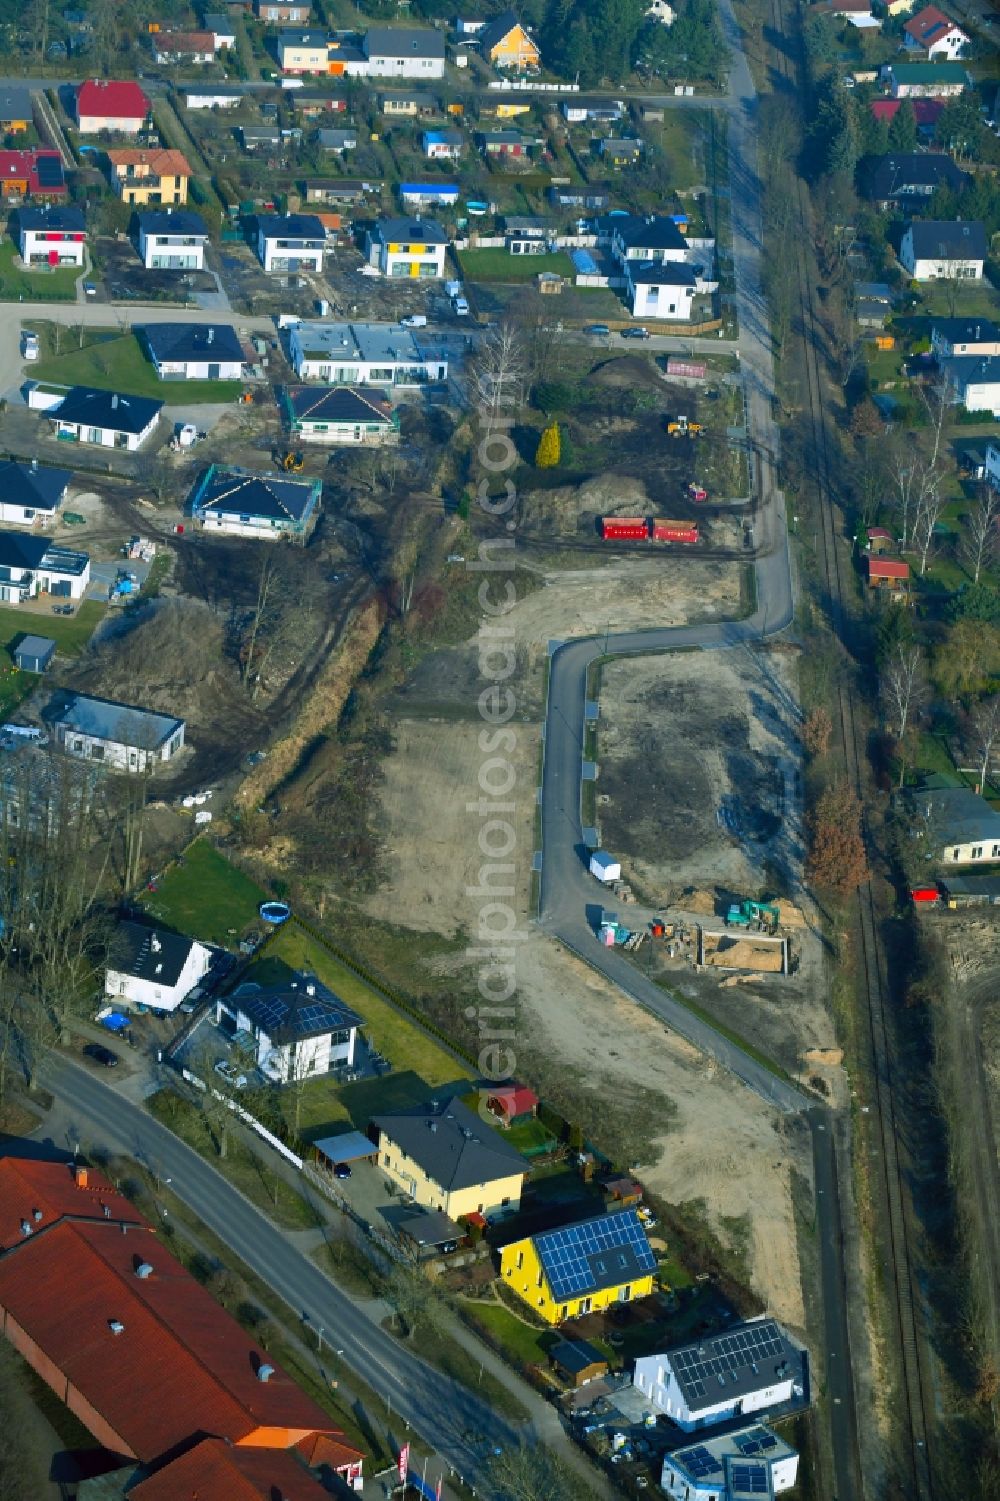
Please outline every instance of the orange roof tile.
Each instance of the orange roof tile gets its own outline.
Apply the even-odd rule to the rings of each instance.
[[[108,150],[106,154],[113,167],[129,167],[148,166],[151,174],[161,176],[167,175],[188,177],[192,176],[192,171],[183,153],[174,149],[155,149],[145,150],[134,148]]]
[[[106,1177],[95,1169],[87,1168],[81,1176],[85,1181],[78,1182],[71,1163],[56,1163],[0,1156],[0,1251],[19,1243],[25,1238],[21,1226],[24,1221],[34,1234],[68,1215],[81,1215],[87,1218],[104,1219],[107,1208],[109,1218],[117,1222],[123,1219],[134,1224],[144,1223],[143,1218],[129,1201],[117,1191]]]
[[[201,1442],[131,1490],[130,1501],[276,1501],[322,1501],[329,1494],[292,1453],[280,1450],[238,1448],[216,1439],[209,1439]]]

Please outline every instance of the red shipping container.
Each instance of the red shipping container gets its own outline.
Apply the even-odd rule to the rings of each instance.
[[[645,540],[649,535],[649,524],[645,518],[630,518],[604,517],[601,524],[603,539],[610,539]]]
[[[654,541],[669,541],[685,543],[697,543],[699,539],[699,531],[697,526],[687,522],[679,521],[669,521],[656,519],[653,523],[652,534]]]
[[[916,904],[936,904],[940,899],[939,891],[934,887],[928,888],[916,888],[911,890],[911,900]]]

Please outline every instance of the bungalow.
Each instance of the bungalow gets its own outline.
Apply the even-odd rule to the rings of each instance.
[[[345,114],[347,109],[347,100],[345,95],[332,95],[320,90],[303,88],[293,91],[291,96],[286,102],[299,115],[306,119],[320,118],[328,114]]]
[[[34,459],[27,463],[9,459],[0,462],[0,523],[12,523],[36,527],[44,526],[52,522],[65,498],[72,478],[72,472],[41,465]]]
[[[872,14],[870,0],[820,0],[815,7],[816,12],[847,21],[858,29],[877,29],[881,27],[881,20]]]
[[[481,149],[486,157],[509,157],[518,158],[527,157],[531,148],[535,143],[517,130],[502,130],[493,132],[480,132],[478,138]]]
[[[82,599],[90,582],[90,560],[88,554],[69,550],[50,543],[46,538],[23,532],[0,532],[0,600],[9,605],[20,605],[44,595],[76,601]]]
[[[246,357],[234,328],[230,324],[150,323],[138,327],[137,332],[161,380],[187,380],[238,381],[242,376]]]
[[[926,221],[911,222],[903,232],[899,256],[901,264],[914,280],[921,281],[939,279],[982,280],[988,248],[984,226],[980,221]]]
[[[934,5],[928,5],[903,25],[904,44],[907,51],[921,53],[931,60],[942,59],[953,61],[960,57],[969,43],[970,37]]]
[[[19,253],[25,266],[74,266],[82,268],[84,264],[86,235],[84,214],[79,208],[65,206],[45,206],[41,207],[24,207],[18,210],[16,218]]]
[[[146,773],[171,760],[184,746],[185,720],[118,702],[62,690],[56,693],[42,713],[43,720],[49,728],[55,742],[65,753],[79,759],[100,762],[111,769],[136,774]]]
[[[418,183],[401,183],[398,189],[401,203],[407,208],[418,208],[452,206],[458,202],[460,191],[458,185],[443,183],[434,184]]]
[[[163,210],[151,210],[136,216],[139,255],[146,269],[189,270],[203,270],[208,231],[200,214],[190,210],[168,208]]]
[[[63,395],[35,386],[29,397],[29,405],[46,411],[54,424],[56,438],[129,451],[137,451],[156,429],[163,403],[153,399],[80,386],[71,387]]]
[[[298,441],[331,444],[378,446],[399,441],[399,420],[384,392],[377,389],[360,390],[353,386],[286,387],[283,398],[286,418],[291,435]]]
[[[235,49],[236,41],[236,35],[231,18],[227,15],[217,12],[206,12],[203,17],[203,29],[212,35],[215,52]]]
[[[358,135],[355,128],[324,128],[319,129],[317,136],[318,143],[321,149],[340,155],[358,148]]]
[[[439,79],[444,76],[445,58],[445,42],[443,33],[433,28],[418,27],[372,27],[366,33],[362,48],[367,62],[367,74],[371,77],[404,77],[428,79]]]
[[[889,84],[893,99],[932,97],[940,99],[960,95],[969,85],[969,76],[964,66],[958,62],[892,62],[882,68],[882,79]]]
[[[948,388],[954,393],[956,401],[968,412],[989,412],[996,418],[1000,418],[1000,356],[978,356],[966,355],[940,361],[941,371]]]
[[[928,858],[951,865],[975,865],[1000,861],[1000,814],[982,797],[970,787],[940,786],[929,784],[909,795],[914,815],[914,835],[926,842]]]
[[[310,18],[311,10],[310,0],[254,0],[253,10],[257,18],[268,24],[302,26],[307,24]]]
[[[0,134],[17,134],[25,132],[33,122],[33,108],[30,90],[26,88],[15,85],[0,89]]]
[[[642,140],[619,138],[603,138],[600,143],[600,154],[603,160],[616,169],[636,165],[642,160],[643,144]]]
[[[882,155],[865,159],[859,172],[861,196],[876,203],[883,211],[908,198],[928,198],[940,188],[948,188],[958,193],[970,182],[969,176],[956,166],[950,156],[941,152],[917,152]]]
[[[135,134],[142,130],[150,114],[150,101],[138,83],[130,81],[109,81],[90,79],[78,86],[75,103],[78,126],[81,134],[92,134],[102,131]]]
[[[470,1214],[501,1215],[517,1213],[528,1163],[520,1153],[489,1127],[458,1098],[434,1101],[372,1118],[371,1126],[378,1132],[378,1164],[392,1183],[416,1203],[433,1210],[441,1210],[455,1221]]]
[[[985,318],[935,318],[931,327],[931,340],[932,352],[939,361],[959,356],[1000,356],[1000,326]]]
[[[625,104],[623,100],[603,100],[576,98],[563,101],[561,108],[565,119],[570,123],[613,123],[623,118],[625,114]]]
[[[293,978],[267,987],[248,980],[216,1002],[216,1024],[229,1038],[246,1038],[257,1066],[268,1079],[278,1084],[293,1083],[353,1065],[357,1033],[363,1018],[313,975],[296,972]]]
[[[414,118],[427,107],[427,101],[417,94],[409,93],[384,93],[379,96],[378,103],[379,110],[382,115],[409,118]]]
[[[769,1499],[795,1486],[797,1478],[798,1453],[780,1437],[759,1424],[729,1432],[722,1436],[700,1435],[697,1441],[664,1455],[660,1480],[661,1488],[668,1496],[693,1501],[729,1501],[757,1495]]]
[[[135,149],[109,150],[107,156],[112,186],[124,203],[135,205],[182,205],[186,203],[192,170],[183,153],[172,148]]]
[[[173,1012],[207,974],[212,960],[212,950],[199,942],[172,932],[131,921],[123,921],[118,924],[113,935],[105,974],[105,995],[114,998],[117,1008],[124,1009],[139,1005],[158,1011]]]
[[[236,108],[242,102],[244,95],[240,89],[207,84],[203,86],[181,88],[180,92],[185,108],[189,110],[212,109],[222,110]]]
[[[422,135],[422,148],[425,157],[432,160],[459,160],[464,153],[465,139],[459,130],[440,130],[438,131],[425,131]]]
[[[304,184],[304,194],[306,202],[312,204],[318,203],[348,205],[359,203],[363,200],[369,190],[370,185],[358,180],[351,180],[339,178],[307,178]]]
[[[345,323],[310,321],[292,324],[289,337],[289,358],[300,380],[315,380],[335,385],[415,386],[447,380],[448,362],[438,354],[425,353],[418,345],[413,333],[397,324],[379,323]]]
[[[644,1228],[634,1209],[623,1209],[519,1239],[500,1247],[500,1272],[506,1286],[527,1304],[543,1322],[553,1325],[647,1296],[652,1292],[657,1259],[649,1244]]]
[[[304,74],[325,74],[329,73],[330,37],[326,30],[286,29],[279,33],[277,45],[277,55],[280,71],[289,76],[300,76]]]
[[[761,1316],[663,1353],[639,1357],[635,1362],[634,1385],[655,1407],[685,1432],[726,1423],[737,1416],[766,1411],[789,1401],[803,1390],[805,1355],[794,1347],[780,1326],[771,1318]]]
[[[46,149],[32,150],[0,150],[0,194],[6,198],[40,198],[50,201],[64,199],[68,192],[62,159],[57,151]]]
[[[388,278],[441,279],[444,275],[449,237],[434,220],[421,218],[379,218],[368,233],[366,243],[366,258],[369,264],[376,267]]]
[[[867,578],[869,588],[903,597],[908,593],[910,576],[910,567],[905,561],[867,554],[864,559]]]
[[[478,32],[477,40],[482,58],[499,69],[520,72],[537,71],[541,63],[540,50],[525,27],[518,19],[513,10],[509,10],[485,24]]]
[[[281,144],[281,130],[276,126],[252,126],[242,125],[237,128],[244,151],[251,153],[261,150],[277,150]]]
[[[215,37],[211,31],[193,31],[189,32],[161,32],[153,34],[152,43],[154,61],[161,65],[169,65],[178,63],[193,64],[213,63],[217,49]]]
[[[212,464],[200,477],[191,495],[191,515],[207,531],[243,537],[305,541],[315,522],[321,502],[322,486],[320,481],[254,474],[241,469]]]
[[[290,214],[286,215],[260,216],[257,220],[257,253],[265,272],[291,272],[311,271],[317,274],[322,272],[326,237],[323,226],[315,215]]]
[[[550,203],[555,207],[594,212],[604,212],[610,207],[611,195],[609,188],[598,186],[566,185],[554,185],[548,189]]]

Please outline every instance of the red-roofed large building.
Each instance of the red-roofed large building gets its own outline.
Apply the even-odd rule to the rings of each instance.
[[[84,134],[103,131],[138,134],[150,113],[150,101],[139,84],[131,81],[110,81],[88,80],[77,87],[76,110],[79,129]]]
[[[930,4],[904,24],[904,45],[910,52],[918,52],[929,59],[958,60],[969,42],[969,36],[937,7]]]
[[[109,1452],[154,1468],[208,1435],[240,1449],[289,1451],[322,1435],[331,1441],[341,1477],[360,1488],[362,1457],[330,1419],[246,1333],[172,1255],[142,1216],[94,1169],[0,1157],[0,1328],[12,1345]]]

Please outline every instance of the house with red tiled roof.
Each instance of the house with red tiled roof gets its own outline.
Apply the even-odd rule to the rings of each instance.
[[[970,40],[969,36],[936,6],[928,5],[904,24],[903,30],[905,47],[909,52],[919,53],[929,59],[940,59],[953,61],[961,57]]]
[[[865,555],[865,564],[869,588],[900,594],[907,592],[910,578],[910,567],[905,561],[869,554]]]
[[[183,31],[155,33],[151,39],[155,63],[162,64],[180,61],[199,64],[213,62],[216,51],[216,38],[212,31]]]
[[[167,1250],[157,1231],[96,1170],[60,1163],[0,1158],[0,1331],[109,1452],[154,1468],[208,1436],[239,1449],[289,1451],[320,1436],[329,1440],[342,1478],[359,1487],[363,1458],[328,1416],[235,1321]]]
[[[129,1491],[129,1501],[185,1501],[188,1497],[201,1501],[300,1501],[328,1501],[329,1494],[293,1451],[255,1450],[231,1446],[217,1439],[207,1439],[198,1444]]]
[[[57,151],[48,149],[0,150],[0,194],[5,198],[31,198],[59,201],[67,196],[67,187],[62,159]]]
[[[150,113],[150,101],[138,83],[131,81],[108,81],[95,79],[86,81],[78,87],[76,97],[76,113],[80,132],[86,134],[104,131],[136,134],[141,130]]]

